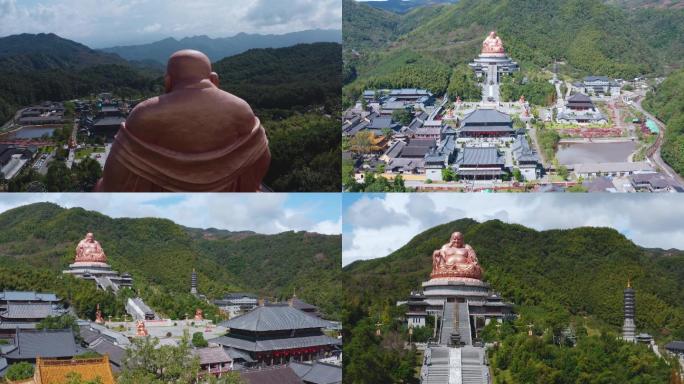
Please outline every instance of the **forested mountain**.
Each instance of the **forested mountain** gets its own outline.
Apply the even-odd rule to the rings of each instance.
[[[400,13],[405,13],[417,7],[421,7],[426,6],[447,3],[455,3],[459,0],[386,0],[382,1],[370,1],[366,3],[369,5],[381,9],[393,12]]]
[[[0,37],[0,62],[3,70],[18,70],[23,71],[74,68],[83,68],[96,65],[111,64],[126,65],[127,61],[116,55],[95,51],[82,44],[62,38],[52,33],[48,34],[23,34]]]
[[[84,97],[101,92],[110,92],[129,97],[147,96],[161,92],[162,86],[156,79],[164,72],[150,69],[143,69],[122,59],[117,55],[96,51],[76,42],[62,38],[53,34],[23,34],[0,38],[0,126],[12,117],[19,107],[47,100],[61,101],[79,97]]]
[[[648,94],[642,105],[667,125],[667,129],[665,133],[665,140],[661,150],[662,158],[679,174],[684,176],[684,70],[680,70],[667,77],[664,82],[657,86],[653,91]]]
[[[269,137],[272,161],[265,183],[275,191],[327,191],[336,192],[341,190],[341,139],[338,121],[332,118],[340,113],[340,90],[342,82],[341,45],[336,43],[315,43],[275,49],[256,49],[221,60],[214,64],[214,70],[219,74],[222,88],[247,100],[261,119]]]
[[[420,289],[420,283],[430,278],[432,252],[446,242],[453,231],[463,231],[466,242],[474,248],[485,271],[484,279],[508,301],[514,302],[519,319],[505,322],[498,328],[493,321],[480,335],[485,342],[498,342],[487,350],[495,382],[512,384],[543,383],[569,384],[583,382],[628,383],[672,383],[669,379],[675,369],[643,346],[617,340],[622,320],[622,294],[629,277],[636,290],[637,326],[640,332],[651,332],[660,342],[684,337],[684,253],[674,250],[666,251],[640,248],[611,228],[580,228],[565,230],[536,231],[520,225],[506,224],[497,220],[480,223],[468,218],[433,227],[414,237],[404,246],[386,257],[353,263],[342,269],[345,286],[344,333],[345,341],[345,383],[417,383],[416,374],[419,364],[415,349],[407,349],[408,330],[402,320],[406,307],[396,307],[396,300],[405,300],[412,290]],[[429,327],[426,333],[419,329],[413,333],[413,341],[424,340],[432,334]],[[526,334],[531,323],[533,336]]]
[[[50,203],[37,203],[9,210],[0,215],[0,289],[64,289],[59,276],[73,259],[76,245],[88,231],[93,232],[108,256],[108,261],[116,271],[132,273],[135,287],[152,306],[166,314],[175,315],[191,310],[182,306],[199,305],[188,298],[190,274],[193,268],[197,270],[200,292],[213,299],[232,290],[244,290],[276,298],[287,298],[296,289],[298,296],[319,306],[328,314],[337,316],[340,304],[339,267],[341,260],[341,237],[302,232],[286,232],[275,235],[185,228],[168,220],[152,218],[134,219],[113,219],[99,213],[78,208],[66,209]],[[59,287],[51,288],[40,283],[37,275],[48,276],[48,281],[58,281]],[[12,274],[19,275],[26,274],[25,280],[4,278]]]
[[[560,316],[589,315],[615,327],[622,325],[622,292],[629,277],[637,291],[637,327],[660,337],[684,338],[684,280],[680,279],[684,264],[684,257],[681,252],[666,256],[639,247],[613,229],[601,228],[580,228],[565,230],[536,231],[522,226],[493,221],[478,223],[468,218],[434,227],[414,237],[408,244],[386,257],[352,263],[344,268],[344,278],[349,296],[361,298],[370,305],[398,300],[419,287],[430,276],[432,251],[439,248],[455,230],[463,232],[467,243],[473,246],[485,271],[484,278],[507,299],[522,307],[536,307]]]
[[[184,49],[193,49],[203,51],[213,62],[231,56],[256,48],[278,48],[287,47],[299,44],[307,44],[319,42],[332,42],[341,43],[341,30],[322,30],[318,29],[294,32],[280,35],[265,35],[241,33],[231,37],[223,38],[211,38],[207,36],[199,36],[187,37],[179,40],[170,38],[147,44],[128,46],[120,46],[102,49],[102,51],[117,54],[125,59],[138,61],[153,60],[159,63],[165,64],[172,53]]]
[[[482,42],[489,31],[496,30],[503,40],[509,55],[522,64],[523,70],[532,70],[546,67],[555,60],[564,60],[575,75],[599,74],[619,78],[629,78],[643,74],[664,73],[668,67],[682,64],[681,48],[684,43],[683,25],[684,9],[640,9],[632,11],[597,0],[554,0],[541,2],[532,0],[513,1],[477,0],[463,0],[455,4],[419,8],[405,15],[383,12],[362,3],[345,0],[343,22],[346,71],[355,74],[344,78],[348,82],[357,81],[351,88],[363,88],[365,84],[382,82],[421,87],[435,86],[432,82],[416,78],[412,72],[430,73],[434,67],[432,60],[452,67],[469,62],[479,54]],[[401,73],[399,67],[414,66],[416,71]],[[424,63],[417,63],[415,56],[423,57]],[[396,62],[403,62],[404,66],[397,66]],[[440,88],[445,90],[446,84],[440,84]]]

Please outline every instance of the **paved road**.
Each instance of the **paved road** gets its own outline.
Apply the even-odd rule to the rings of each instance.
[[[68,157],[66,161],[67,168],[71,168],[75,159],[75,153],[77,145],[78,119],[74,119],[74,125],[72,130],[71,139],[72,143],[73,141],[73,146],[71,146],[69,152]]]
[[[657,148],[654,153],[649,159],[666,174],[677,182],[679,185],[684,186],[684,178],[676,173],[661,157],[661,148],[664,137],[666,127],[664,123],[641,107],[641,97],[638,97],[633,104],[635,108],[645,115],[648,118],[654,121],[659,127],[659,134],[660,144]]]

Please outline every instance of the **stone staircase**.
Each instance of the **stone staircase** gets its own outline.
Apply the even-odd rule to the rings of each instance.
[[[484,354],[485,352],[483,348],[468,346],[461,348],[461,359],[462,381],[463,384],[489,384],[488,373],[487,367],[484,363]]]
[[[461,341],[463,343],[466,345],[472,345],[472,339],[470,325],[470,320],[468,304],[464,303],[458,306],[458,329],[460,333]]]
[[[422,378],[422,384],[463,384],[461,373],[461,350],[457,348],[439,347],[433,347],[429,349],[430,356],[429,361],[429,365],[423,367],[426,373]]]
[[[443,315],[440,333],[440,344],[445,346],[449,345],[451,335],[455,328],[454,327],[455,314],[457,305],[457,303],[450,302],[446,302],[444,306],[444,313]]]

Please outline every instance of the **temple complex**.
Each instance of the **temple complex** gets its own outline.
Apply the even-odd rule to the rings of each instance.
[[[76,256],[73,264],[70,264],[68,270],[64,270],[63,273],[72,275],[78,278],[95,281],[98,287],[104,290],[111,289],[116,292],[123,287],[132,288],[132,278],[128,273],[120,274],[112,269],[107,262],[107,257],[100,244],[94,237],[92,233],[87,233],[85,238],[81,240],[76,248]]]
[[[292,360],[297,361],[313,361],[328,356],[341,345],[341,340],[323,334],[323,329],[329,327],[330,323],[297,309],[290,305],[281,305],[275,304],[260,306],[247,313],[224,322],[219,325],[230,329],[225,335],[207,341],[223,346],[234,361],[245,366],[268,366],[287,363]]]
[[[26,330],[35,329],[39,322],[50,316],[57,317],[69,312],[62,304],[60,299],[54,293],[44,293],[13,291],[0,292],[0,339],[11,339],[20,330]]]
[[[469,65],[475,72],[478,78],[484,78],[483,93],[483,99],[491,102],[498,101],[499,97],[499,91],[498,89],[500,81],[502,75],[507,75],[519,70],[518,63],[507,56],[501,38],[497,36],[496,32],[492,31],[482,44],[482,49],[480,55],[472,62]]]
[[[413,292],[407,301],[398,303],[408,305],[406,316],[409,327],[425,327],[427,316],[434,316],[436,325],[433,340],[426,351],[424,364],[421,373],[421,382],[426,383],[487,383],[488,372],[485,351],[480,340],[480,333],[486,324],[492,321],[500,321],[514,317],[512,304],[507,303],[497,294],[491,291],[490,286],[482,280],[483,269],[480,265],[475,251],[470,245],[464,244],[463,234],[454,231],[449,242],[433,252],[432,259],[433,265],[430,280],[422,283],[422,292]]]

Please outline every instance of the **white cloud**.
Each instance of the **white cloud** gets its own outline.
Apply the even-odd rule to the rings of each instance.
[[[142,29],[142,32],[148,33],[152,32],[156,32],[160,30],[162,27],[163,26],[159,23],[155,23],[147,26]]]
[[[288,199],[288,194],[147,194],[143,193],[131,194],[66,193],[32,194],[0,194],[0,213],[12,208],[30,203],[48,201],[67,208],[76,207],[97,211],[112,217],[129,217],[133,218],[148,217],[166,218],[184,226],[200,228],[207,228],[211,227],[236,231],[249,230],[261,233],[270,234],[293,230],[298,232],[303,230],[327,234],[341,234],[341,219],[338,205],[318,208],[324,209],[327,217],[323,219],[318,219],[303,207],[292,206]],[[315,199],[315,194],[311,194],[311,198]]]
[[[372,199],[374,206],[370,205],[368,200],[360,199],[345,208],[343,219],[346,227],[343,234],[343,264],[348,264],[356,260],[383,257],[404,245],[414,236],[433,226],[466,217],[481,221],[497,219],[510,223],[518,223],[538,230],[571,228],[585,226],[611,227],[626,235],[636,244],[647,247],[673,248],[684,249],[684,228],[681,224],[684,216],[684,197],[677,195],[653,195],[649,194],[631,195],[593,194],[443,194],[389,194]],[[373,225],[379,218],[357,214],[361,208],[366,212],[380,212],[391,210],[392,214],[399,217],[408,216],[409,220],[385,223],[380,228]]]
[[[198,35],[207,35],[211,37],[228,37],[241,32],[252,33],[270,33],[279,34],[308,29],[322,28],[327,29],[341,29],[341,0],[197,0],[193,1],[181,0],[50,0],[32,1],[0,0],[0,36],[22,33],[46,33],[51,32],[96,48],[108,46],[149,42],[169,36],[179,38]]]

